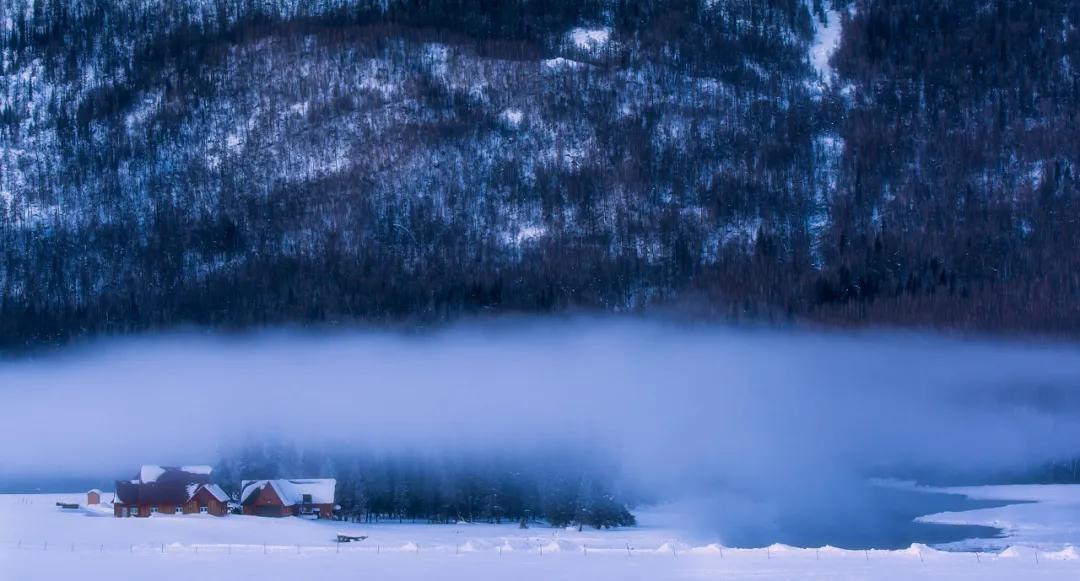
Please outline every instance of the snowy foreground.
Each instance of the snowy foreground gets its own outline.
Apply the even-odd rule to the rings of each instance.
[[[955,552],[916,545],[901,551],[847,551],[828,547],[803,549],[779,546],[762,549],[738,549],[686,541],[665,523],[662,511],[644,511],[638,528],[603,532],[537,528],[521,530],[514,525],[430,525],[386,523],[367,525],[237,516],[162,516],[145,519],[114,519],[105,511],[63,510],[53,506],[56,501],[81,502],[84,495],[0,495],[0,579],[122,579],[187,580],[368,578],[377,579],[513,579],[517,581],[562,578],[667,580],[671,579],[1071,579],[1080,578],[1080,505],[1080,486],[1013,486],[948,489],[980,498],[1036,501],[999,508],[926,516],[926,521],[1001,526],[1010,537],[948,548],[998,547],[988,552]],[[337,532],[370,536],[365,542],[339,545],[333,542]]]
[[[964,550],[980,547],[1001,551],[1017,545],[1040,548],[1049,551],[1061,551],[1074,560],[1080,557],[1080,485],[1014,485],[1008,486],[960,487],[933,490],[961,494],[980,500],[1016,501],[1020,503],[1002,507],[958,512],[947,512],[924,516],[917,519],[927,523],[983,525],[1002,529],[1006,537],[998,539],[981,539],[949,544],[945,548]]]

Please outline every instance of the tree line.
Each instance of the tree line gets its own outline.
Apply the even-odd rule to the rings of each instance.
[[[284,478],[336,478],[336,501],[341,507],[337,517],[354,522],[406,521],[445,524],[461,522],[516,523],[522,527],[535,526],[612,528],[637,524],[627,505],[629,499],[617,490],[611,468],[595,458],[576,452],[538,452],[524,456],[495,454],[484,455],[455,452],[420,452],[376,453],[339,447],[325,449],[251,440],[237,451],[226,453],[214,469],[212,478],[237,499],[241,480]]]

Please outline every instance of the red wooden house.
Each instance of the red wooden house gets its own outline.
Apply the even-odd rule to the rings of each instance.
[[[243,513],[247,515],[271,517],[299,516],[307,518],[324,519],[331,518],[337,507],[334,501],[336,486],[336,479],[279,479],[277,480],[246,480],[242,482],[241,502]]]
[[[117,481],[113,508],[115,517],[147,517],[157,514],[205,514],[220,516],[228,514],[228,497],[218,485],[209,483],[211,467],[203,466],[166,467],[148,465],[143,466],[138,477],[131,480]]]

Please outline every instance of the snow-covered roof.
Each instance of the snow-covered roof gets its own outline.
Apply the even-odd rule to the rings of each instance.
[[[203,485],[204,488],[220,502],[229,502],[229,497],[225,492],[219,485],[215,484],[210,484],[208,485]]]
[[[203,484],[193,483],[186,486],[188,500],[190,500],[197,494],[200,489],[205,489],[220,502],[225,502],[229,501],[229,497],[219,485],[215,484]]]
[[[140,470],[139,481],[143,483],[149,483],[156,482],[157,480],[165,471],[164,467],[157,465],[143,465]]]
[[[201,485],[209,485],[211,468],[207,466],[189,466],[177,467],[154,465],[143,465],[134,480],[117,480],[116,499],[125,504],[168,504],[188,502]]]
[[[266,486],[270,486],[286,506],[302,503],[304,495],[310,495],[312,504],[333,504],[336,485],[336,479],[277,479],[275,480],[246,480],[242,482],[241,504],[245,502],[250,496]]]
[[[310,495],[313,503],[322,504],[332,504],[334,500],[336,485],[336,479],[302,479],[300,480],[289,480],[285,481],[289,487],[291,487],[296,502],[300,502],[304,494]]]
[[[146,484],[157,482],[160,477],[168,472],[173,473],[180,472],[200,476],[210,476],[213,467],[205,465],[194,465],[175,467],[156,465],[143,465],[140,470],[138,481],[139,483]]]

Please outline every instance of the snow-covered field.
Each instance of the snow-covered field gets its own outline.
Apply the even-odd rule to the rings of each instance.
[[[433,525],[386,523],[369,525],[251,517],[161,516],[145,519],[114,519],[105,511],[65,510],[54,506],[55,501],[82,502],[84,495],[0,495],[0,579],[151,579],[155,581],[235,579],[317,579],[365,577],[375,579],[544,579],[567,578],[660,580],[717,578],[816,579],[1080,579],[1080,560],[1074,545],[1080,541],[1080,486],[1012,486],[947,489],[986,499],[1030,500],[1034,503],[924,517],[927,521],[1001,526],[1011,537],[992,541],[999,550],[992,552],[952,552],[916,545],[901,551],[849,551],[826,547],[803,549],[779,546],[762,549],[737,549],[693,541],[672,527],[663,510],[640,511],[641,527],[605,531],[542,528],[518,529],[516,525]],[[339,545],[332,541],[338,532],[370,536],[365,542]]]
[[[1044,550],[1070,552],[1073,558],[1079,557],[1075,547],[1080,547],[1080,485],[1014,485],[1006,486],[961,487],[934,490],[962,494],[974,499],[987,500],[1020,501],[1020,503],[997,508],[957,512],[947,512],[924,516],[917,520],[931,523],[984,525],[1002,529],[1006,536],[999,539],[980,539],[950,544],[949,548],[968,549],[975,547],[986,547],[997,551],[1005,550],[1014,545],[1037,547]]]

